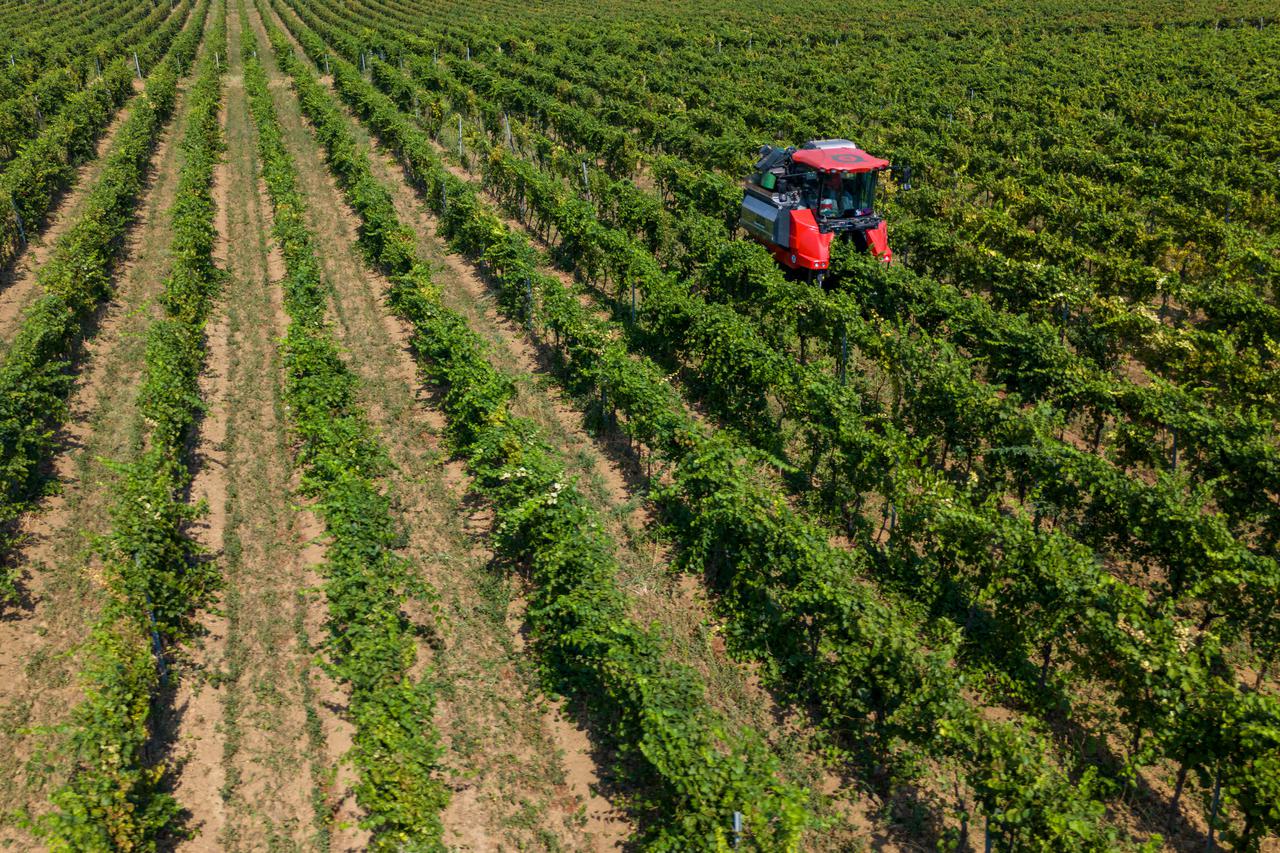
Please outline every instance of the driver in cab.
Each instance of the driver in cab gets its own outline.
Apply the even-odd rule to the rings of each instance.
[[[822,178],[821,182],[818,212],[820,217],[829,219],[838,218],[854,207],[854,197],[839,173],[830,173]]]

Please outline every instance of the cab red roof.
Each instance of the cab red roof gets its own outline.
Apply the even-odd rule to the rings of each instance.
[[[890,167],[889,161],[878,158],[854,147],[830,149],[798,149],[792,155],[792,161],[821,171],[832,172],[866,172]]]

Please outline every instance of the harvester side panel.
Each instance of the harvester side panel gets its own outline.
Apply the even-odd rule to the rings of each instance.
[[[771,201],[751,192],[746,192],[740,216],[740,225],[757,239],[783,247],[788,246],[790,242],[790,218],[785,211]]]
[[[886,262],[892,261],[893,253],[888,243],[887,232],[887,222],[881,221],[876,227],[865,232],[871,252],[878,258]]]
[[[805,208],[790,212],[792,239],[791,243],[792,257],[791,266],[803,269],[820,270],[827,269],[829,262],[829,249],[833,236],[831,232],[823,233],[818,226],[812,210]]]

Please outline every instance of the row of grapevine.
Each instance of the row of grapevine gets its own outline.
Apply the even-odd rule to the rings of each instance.
[[[665,660],[658,637],[626,619],[626,601],[614,578],[618,568],[597,516],[529,422],[509,414],[513,384],[492,367],[476,334],[441,303],[426,266],[414,251],[414,233],[398,221],[389,194],[370,174],[366,154],[357,148],[340,112],[279,31],[271,32],[276,54],[291,73],[305,113],[311,120],[348,199],[365,223],[360,234],[369,254],[392,281],[391,305],[415,330],[415,348],[429,374],[446,387],[444,405],[453,444],[466,458],[478,492],[496,509],[495,551],[528,572],[533,588],[529,611],[533,642],[556,689],[582,696],[606,727],[613,741],[640,762],[643,795],[636,805],[651,816],[648,841],[657,849],[727,849],[734,811],[743,813],[752,849],[793,849],[805,821],[802,792],[776,780],[776,763],[753,732],[731,732],[706,705],[701,684],[691,671]]]
[[[201,410],[198,381],[204,358],[204,325],[223,276],[212,260],[214,203],[210,186],[222,144],[219,111],[222,90],[221,65],[207,46],[187,96],[187,118],[181,144],[185,156],[172,209],[172,264],[161,298],[167,316],[152,323],[147,334],[145,374],[137,405],[145,436],[143,450],[124,465],[105,555],[108,602],[88,641],[82,678],[86,696],[72,712],[69,730],[75,765],[71,778],[52,794],[53,811],[38,818],[36,832],[55,850],[155,850],[159,838],[172,829],[182,809],[165,787],[166,765],[150,756],[155,703],[167,685],[166,646],[190,636],[191,614],[206,603],[219,578],[212,562],[205,559],[185,530],[195,513],[187,500],[192,430]],[[175,81],[204,32],[205,4],[196,10],[196,24],[183,35],[161,74]],[[206,32],[211,45],[225,42],[225,4],[215,3]]]
[[[6,551],[12,542],[12,524],[44,486],[43,466],[56,445],[55,429],[67,418],[67,399],[74,381],[74,364],[82,339],[90,333],[97,308],[111,293],[111,272],[144,182],[154,146],[174,108],[178,81],[195,56],[208,0],[203,0],[192,23],[171,44],[165,61],[149,75],[145,94],[140,96],[110,149],[97,182],[87,196],[80,218],[60,237],[48,262],[38,273],[38,283],[44,294],[30,306],[0,368],[0,526],[0,551]]]
[[[430,673],[411,678],[417,654],[414,630],[401,608],[415,583],[414,567],[398,550],[402,533],[380,479],[390,463],[357,400],[358,381],[341,359],[339,348],[325,322],[326,292],[306,221],[306,204],[298,189],[296,169],[286,149],[265,73],[257,57],[256,42],[242,6],[242,57],[250,109],[257,127],[262,172],[274,215],[273,234],[283,254],[286,270],[284,305],[290,320],[283,346],[290,422],[299,439],[296,460],[303,472],[302,495],[312,499],[330,537],[322,570],[329,611],[327,648],[336,678],[350,686],[350,716],[355,729],[353,749],[348,757],[359,774],[355,792],[376,850],[441,849],[441,813],[450,795],[436,774],[441,748],[433,721],[434,699]]]
[[[139,58],[139,65],[120,56],[104,67],[102,76],[82,91],[70,97],[58,116],[10,162],[0,178],[0,269],[7,269],[26,246],[27,239],[42,228],[58,195],[69,187],[79,166],[94,156],[97,142],[115,113],[133,92],[132,80],[141,62],[150,67],[168,56],[194,5],[194,0],[182,0],[161,26],[152,30],[143,43],[134,46]]]
[[[330,64],[338,88],[387,143],[407,161],[432,207],[442,214],[444,232],[454,246],[486,261],[491,276],[503,287],[505,305],[523,311],[526,289],[537,295],[537,319],[556,332],[568,354],[567,365],[577,383],[605,389],[610,401],[627,415],[626,429],[676,463],[674,501],[681,506],[687,541],[700,543],[704,553],[691,552],[691,562],[702,562],[719,581],[729,607],[735,646],[761,657],[788,694],[824,711],[825,721],[852,748],[868,737],[889,759],[893,744],[905,741],[922,751],[923,733],[945,718],[948,735],[934,755],[961,759],[994,827],[1011,841],[1053,831],[1054,814],[1082,817],[1060,831],[1078,835],[1083,843],[1105,847],[1115,840],[1097,828],[1087,794],[1068,785],[1048,766],[1032,758],[1045,747],[1010,727],[987,723],[960,702],[942,654],[927,654],[914,645],[916,630],[868,595],[856,560],[826,544],[825,537],[799,520],[757,483],[738,452],[718,439],[704,437],[664,389],[660,371],[626,356],[614,339],[557,280],[537,272],[529,242],[482,208],[474,190],[449,175],[430,151],[430,143],[345,61],[326,58],[326,46],[300,27],[295,33],[317,59]],[[1007,771],[1019,776],[1019,808],[1014,808],[1001,790]]]

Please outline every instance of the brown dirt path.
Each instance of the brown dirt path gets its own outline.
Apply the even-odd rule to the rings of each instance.
[[[277,102],[286,135],[298,163],[326,278],[330,282],[335,329],[361,379],[365,405],[397,468],[389,477],[394,501],[408,529],[408,553],[441,595],[440,617],[432,619],[421,601],[408,609],[440,632],[436,650],[423,646],[420,656],[433,659],[439,695],[436,720],[448,747],[446,774],[454,793],[445,815],[446,841],[453,849],[482,851],[502,848],[599,850],[617,848],[633,829],[622,813],[596,792],[600,782],[588,739],[539,695],[534,669],[521,652],[519,630],[505,621],[512,590],[485,565],[492,556],[484,546],[488,525],[461,502],[466,478],[461,463],[447,459],[439,435],[445,423],[420,381],[408,346],[409,332],[380,302],[387,283],[364,265],[355,242],[357,222],[323,164],[323,157],[288,90],[279,88]]]
[[[66,759],[56,754],[63,737],[48,728],[64,721],[80,695],[78,650],[102,604],[101,568],[95,541],[109,531],[109,513],[117,476],[108,461],[128,458],[141,444],[140,424],[134,403],[143,374],[146,329],[162,312],[155,300],[164,285],[171,231],[168,211],[176,191],[182,152],[176,143],[186,114],[184,93],[189,78],[182,83],[173,117],[162,133],[149,165],[148,180],[114,275],[116,291],[99,316],[96,332],[85,346],[70,403],[71,415],[60,433],[61,449],[55,456],[52,469],[61,489],[21,522],[26,541],[14,555],[23,574],[24,602],[0,620],[0,752],[9,757],[13,772],[0,777],[0,838],[34,850],[33,841],[17,825],[17,813],[25,808],[37,813],[47,810],[48,794],[67,777]]]
[[[131,112],[134,101],[130,99],[118,110],[99,139],[94,157],[80,166],[70,186],[54,204],[43,230],[38,234],[29,234],[30,243],[8,270],[0,271],[0,354],[6,352],[20,325],[24,310],[40,293],[36,280],[37,272],[49,257],[59,237],[79,218],[86,198],[104,167],[104,158],[119,130]],[[134,78],[135,93],[142,90],[142,83]]]
[[[218,607],[199,614],[197,634],[176,664],[177,686],[165,726],[169,733],[176,773],[173,791],[186,812],[186,826],[197,834],[178,846],[190,850],[216,850],[216,839],[225,823],[225,803],[220,793],[226,779],[221,760],[225,743],[221,726],[221,699],[214,676],[225,654],[227,619]],[[224,301],[213,310],[205,330],[206,361],[200,377],[199,394],[207,409],[198,426],[193,461],[195,472],[190,490],[190,501],[205,506],[205,513],[189,531],[205,552],[205,559],[222,562],[228,510],[227,439],[229,434],[231,383],[230,362],[231,328]],[[216,239],[213,258],[219,269],[227,270],[231,251],[229,227],[231,209],[236,204],[231,194],[231,169],[225,154],[213,174]],[[226,140],[228,125],[227,96],[225,90],[219,119]],[[225,43],[213,48],[227,57]]]

